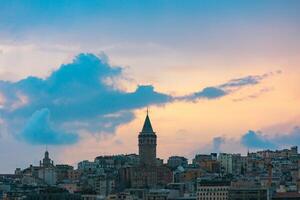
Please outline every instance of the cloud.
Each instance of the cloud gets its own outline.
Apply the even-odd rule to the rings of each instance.
[[[221,146],[225,141],[226,140],[222,137],[216,137],[214,138],[213,139],[212,144],[212,148],[214,152],[220,152],[221,150]]]
[[[168,95],[156,92],[152,85],[140,85],[134,92],[128,92],[122,91],[107,83],[108,82],[114,82],[114,79],[122,78],[122,68],[109,65],[106,59],[102,59],[92,54],[81,54],[74,58],[72,63],[62,65],[58,70],[52,72],[49,77],[43,79],[36,77],[29,77],[16,82],[4,81],[0,81],[0,93],[4,99],[0,111],[2,117],[17,137],[24,139],[32,144],[50,143],[53,144],[67,144],[74,143],[78,140],[66,134],[60,134],[50,128],[48,118],[51,111],[51,124],[58,129],[76,133],[80,130],[90,131],[95,133],[108,132],[114,132],[116,128],[120,125],[131,121],[134,117],[132,110],[144,107],[148,105],[157,105],[166,103],[171,101],[172,97]],[[39,132],[35,132],[35,128],[41,120],[42,123],[38,128]],[[41,128],[43,124],[46,128]]]
[[[276,133],[268,135],[261,133],[263,132],[250,130],[238,138],[223,137],[214,137],[211,142],[205,145],[203,151],[208,152],[225,152],[227,151],[232,152],[236,152],[236,149],[231,147],[243,149],[250,149],[254,150],[271,149],[284,148],[288,148],[292,146],[300,146],[300,129],[297,125],[288,133]]]
[[[77,142],[79,139],[78,135],[74,134],[66,133],[55,130],[53,128],[51,125],[50,118],[50,113],[49,109],[44,108],[33,113],[32,115],[26,124],[20,135],[21,139],[23,139],[29,143],[34,144],[71,144]]]
[[[99,58],[93,54],[78,54],[71,63],[61,65],[58,69],[54,71],[47,77],[43,79],[38,77],[31,76],[16,82],[0,80],[0,110],[1,120],[15,137],[20,138],[31,144],[69,144],[76,143],[79,139],[80,133],[101,134],[113,134],[120,125],[128,123],[134,119],[133,110],[152,105],[161,105],[175,101],[195,101],[201,99],[213,99],[220,98],[231,93],[236,89],[249,85],[254,85],[270,75],[252,76],[231,80],[226,83],[213,87],[207,87],[193,94],[179,97],[173,96],[155,91],[153,85],[138,85],[135,91],[129,92],[120,89],[117,84],[119,79],[126,79],[123,74],[123,69],[118,66],[113,66],[109,64],[108,57],[103,54]]]
[[[233,99],[234,102],[238,102],[242,101],[249,100],[257,98],[265,93],[269,92],[273,90],[273,88],[264,88],[260,89],[259,91],[257,91],[254,93],[241,97]]]
[[[244,86],[255,85],[259,83],[266,78],[277,74],[281,74],[283,72],[280,70],[276,70],[278,71],[266,73],[261,75],[252,75],[240,78],[232,79],[230,80],[226,83],[219,85],[219,88],[239,88]]]
[[[203,98],[210,99],[214,99],[222,97],[228,94],[227,93],[227,92],[219,88],[215,87],[207,87],[200,91],[187,96],[181,97],[179,98],[182,100],[194,101]]]
[[[274,72],[267,73],[260,75],[246,76],[241,78],[233,79],[232,79],[225,83],[220,85],[216,86],[207,87],[202,90],[189,95],[184,96],[175,98],[178,100],[195,101],[196,101],[200,99],[217,99],[232,93],[241,88],[248,86],[256,85],[266,78],[274,75],[282,73],[279,69],[278,71]],[[265,89],[261,89],[259,93],[247,96],[247,98],[255,98],[259,96],[262,93],[269,91],[270,90]],[[236,101],[243,100],[245,99],[245,97],[240,99],[236,99]]]
[[[205,153],[218,152],[216,153],[223,152],[234,153],[238,152],[242,152],[246,153],[247,150],[262,150],[269,149],[273,150],[278,149],[289,148],[292,146],[300,146],[300,127],[296,126],[290,132],[286,133],[281,133],[265,134],[260,131],[256,131],[250,130],[240,136],[236,138],[234,137],[220,136],[212,138],[212,140],[201,147],[191,152],[191,156],[200,152]]]
[[[300,146],[300,128],[297,126],[296,126],[288,133],[277,134],[272,137],[271,140],[273,142],[277,144],[282,144],[290,146],[296,146],[294,145]]]
[[[249,148],[262,149],[266,149],[268,148],[273,149],[279,147],[297,146],[300,145],[300,128],[296,126],[288,133],[279,133],[271,135],[265,135],[258,131],[257,132],[253,131],[248,131],[247,133],[242,136],[241,141],[245,146]]]
[[[233,79],[219,86],[221,88],[229,88],[240,87],[248,85],[254,85],[259,83],[263,78],[267,77],[267,75],[261,75],[263,76],[256,75],[258,76],[248,76],[241,78]]]
[[[116,113],[110,114],[100,115],[93,119],[92,118],[87,121],[78,121],[72,120],[70,123],[66,122],[64,125],[64,129],[68,130],[72,130],[73,129],[79,131],[77,130],[82,130],[91,134],[95,135],[99,134],[99,131],[104,134],[106,133],[108,134],[116,132],[116,128],[123,124],[129,123],[130,122],[134,119],[134,115],[132,112],[126,111],[121,111]]]
[[[212,138],[211,142],[208,143],[203,145],[202,147],[194,149],[195,150],[191,151],[189,155],[192,156],[196,155],[194,154],[204,153],[209,154],[213,152],[214,153],[218,153],[222,152],[223,148],[223,145],[227,143],[229,141],[225,138],[227,137],[220,136],[219,136]]]
[[[271,149],[275,148],[276,146],[273,142],[266,138],[262,133],[249,130],[248,132],[241,137],[241,143],[245,146],[249,148],[260,149],[266,148]]]

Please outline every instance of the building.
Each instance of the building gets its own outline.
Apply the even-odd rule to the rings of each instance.
[[[268,190],[264,188],[230,188],[229,191],[229,195],[228,195],[230,200],[269,200],[269,197]]]
[[[85,160],[78,163],[78,170],[85,172],[89,172],[91,173],[95,172],[96,168],[96,164],[97,163],[93,162],[87,160]]]
[[[142,130],[139,134],[138,137],[139,158],[140,162],[138,166],[134,166],[124,167],[119,170],[121,186],[122,184],[126,188],[154,188],[164,186],[171,182],[172,182],[172,173],[170,169],[162,164],[158,165],[156,156],[157,138],[156,134],[153,130],[149,116],[147,111],[147,113]]]
[[[107,176],[108,175],[102,174],[104,175],[98,175],[94,177],[94,188],[96,192],[96,194],[104,196],[106,196],[112,193],[115,189],[115,181],[114,179]]]
[[[126,192],[122,192],[120,193],[119,193],[107,196],[105,199],[108,200],[136,200],[133,198],[135,197],[130,194],[131,193]]]
[[[241,174],[242,168],[242,161],[241,154],[234,154],[220,153],[219,156],[218,160],[219,160],[221,167],[221,171],[226,174],[230,174],[237,175]]]
[[[50,153],[46,150],[44,157],[42,161],[40,161],[40,168],[38,172],[38,177],[43,180],[43,181],[49,185],[55,185],[57,181],[57,175],[56,170],[54,164],[54,162],[50,159],[49,154]]]
[[[40,167],[47,168],[54,167],[54,164],[53,160],[51,160],[49,156],[49,153],[46,149],[43,160],[41,161],[40,162]]]
[[[94,163],[95,163],[97,168],[108,169],[120,169],[121,167],[128,166],[138,166],[140,162],[139,160],[139,156],[136,154],[129,154],[127,155],[117,155],[103,156],[99,156],[95,158]]]
[[[299,200],[300,198],[300,196],[299,192],[284,192],[280,193],[276,193],[272,198],[272,200]]]
[[[21,199],[32,200],[52,200],[50,199],[57,200],[55,199],[64,200],[81,200],[81,195],[79,194],[72,194],[68,193],[65,189],[51,186],[51,187],[40,188],[38,191],[32,191],[26,194],[25,197],[21,198]],[[13,198],[9,198],[9,200],[10,200]]]
[[[82,175],[82,171],[77,169],[75,170],[68,171],[68,179],[74,181],[79,180]]]
[[[49,154],[49,152],[46,150],[43,158],[39,166],[35,166],[31,165],[27,168],[23,170],[17,169],[15,173],[23,176],[22,181],[24,181],[24,183],[31,184],[37,184],[37,183],[42,181],[48,185],[52,185],[56,184],[57,180],[56,167],[55,169],[54,162],[50,159]]]
[[[36,166],[30,165],[29,167],[23,170],[22,170],[21,174],[24,176],[35,177],[33,178],[38,178],[39,171],[41,168],[40,166]]]
[[[191,182],[196,182],[198,178],[204,175],[205,175],[206,172],[203,169],[199,168],[187,168],[182,171],[180,170],[176,170],[176,172],[174,174],[174,182]]]
[[[246,180],[239,180],[231,183],[231,186],[229,190],[229,195],[228,195],[230,200],[269,200],[270,198],[269,190],[265,187],[262,187],[259,182]]]
[[[198,179],[197,184],[197,200],[228,200],[228,191],[230,187],[230,181],[219,179],[215,179]]]
[[[48,168],[42,168],[39,170],[39,174],[38,177],[43,180],[43,181],[49,185],[55,185],[57,181],[57,177],[56,173],[55,168],[51,168],[52,167]]]
[[[69,172],[74,170],[73,166],[62,164],[58,165],[55,166],[56,170],[57,178],[57,182],[62,182],[63,180],[67,180],[69,178],[68,174],[69,176]]]
[[[82,195],[81,196],[81,200],[104,200],[107,199],[103,196],[94,194],[84,194]]]
[[[40,181],[42,180],[45,183],[49,185],[55,185],[57,181],[57,178],[56,169],[54,165],[54,162],[50,159],[49,154],[49,153],[46,149],[44,156],[44,157],[41,162],[40,160],[40,164],[39,166],[35,166],[31,165],[27,168],[20,172],[18,169],[18,174],[22,174],[23,176],[24,183],[31,184],[36,184]]]
[[[192,161],[193,164],[196,165],[200,165],[201,162],[206,161],[217,160],[217,155],[216,153],[212,153],[210,154],[199,154],[195,155],[194,159]]]
[[[295,156],[297,156],[298,152],[298,147],[296,146],[294,146],[289,149],[275,150],[277,151],[267,150],[259,151],[256,153],[259,157],[264,158],[274,158],[278,157],[283,158],[289,158]]]
[[[139,154],[141,167],[142,166],[150,167],[152,166],[156,166],[156,156],[157,138],[156,133],[153,131],[151,123],[149,118],[148,111],[147,112],[146,118],[142,129],[138,137]]]
[[[146,196],[146,199],[149,200],[162,200],[175,199],[179,197],[179,192],[178,190],[162,189],[158,189],[154,190],[149,190],[149,191]]]
[[[70,193],[72,194],[77,192],[79,191],[79,187],[77,183],[69,182],[65,182],[67,183],[59,183],[57,186],[66,190]]]
[[[180,156],[172,156],[170,157],[169,157],[167,162],[167,166],[173,169],[177,168],[178,166],[182,166],[184,167],[188,165],[188,159],[184,157]]]
[[[131,195],[129,196],[132,196],[134,200],[142,200],[146,199],[146,195],[148,194],[148,189],[135,189],[129,188],[131,189],[127,189],[123,192],[129,194]]]

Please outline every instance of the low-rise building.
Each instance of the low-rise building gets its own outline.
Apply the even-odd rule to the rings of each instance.
[[[197,184],[197,200],[217,200],[215,199],[222,200],[228,200],[228,192],[230,185],[230,181],[219,179],[198,179]]]
[[[167,162],[167,166],[173,169],[177,168],[178,166],[182,166],[184,167],[188,165],[188,161],[187,158],[180,156],[172,156],[170,157],[169,157]]]
[[[61,164],[55,166],[57,178],[57,182],[62,182],[60,181],[66,180],[70,177],[68,176],[69,172],[74,170],[74,167],[69,165]]]
[[[300,198],[300,193],[296,192],[283,192],[279,193],[276,193],[272,198],[272,200],[299,200]]]
[[[179,191],[177,190],[161,189],[157,189],[155,190],[149,190],[149,191],[146,196],[146,200],[162,200],[175,199],[179,197]]]
[[[230,188],[229,190],[229,194],[228,196],[230,200],[270,200],[268,191],[266,188],[262,188],[258,187],[259,188]]]
[[[263,187],[258,182],[254,181],[239,180],[231,183],[231,187],[230,187],[228,196],[230,200],[269,200],[270,198],[269,188]]]

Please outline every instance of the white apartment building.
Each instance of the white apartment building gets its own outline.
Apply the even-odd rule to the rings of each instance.
[[[218,159],[221,165],[221,167],[224,173],[227,174],[234,174],[236,175],[241,173],[242,163],[242,158],[240,154],[234,154],[220,153]]]

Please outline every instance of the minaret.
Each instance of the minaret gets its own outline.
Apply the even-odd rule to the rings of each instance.
[[[139,149],[140,164],[144,166],[156,166],[156,155],[157,137],[155,133],[152,128],[152,127],[148,113],[148,109],[147,108],[147,113],[143,127],[142,131],[140,132],[138,137]]]

